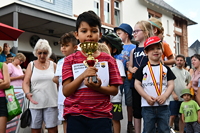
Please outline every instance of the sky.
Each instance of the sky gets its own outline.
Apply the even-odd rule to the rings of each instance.
[[[200,0],[164,0],[164,1],[177,10],[183,14],[190,19],[194,21],[199,24],[188,26],[188,46],[192,45],[197,39],[200,41],[200,7],[199,9],[200,4]]]

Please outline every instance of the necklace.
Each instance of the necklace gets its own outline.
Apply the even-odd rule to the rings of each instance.
[[[140,61],[140,63],[138,63],[137,56],[135,59],[138,66],[140,67],[144,57],[145,57],[144,55]],[[137,48],[136,46],[136,48],[135,51]],[[142,52],[143,52],[143,51],[142,50]]]

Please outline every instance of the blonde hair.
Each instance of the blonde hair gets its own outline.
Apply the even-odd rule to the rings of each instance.
[[[154,17],[151,17],[149,20],[149,21],[152,25],[153,27],[158,29],[160,31],[156,34],[159,34],[159,32],[163,33],[164,31],[164,29],[162,25],[162,22],[158,19]]]
[[[98,43],[98,47],[97,50],[101,52],[104,52],[110,55],[111,55],[110,51],[107,45],[103,43]]]
[[[24,63],[26,60],[26,58],[24,54],[22,53],[17,53],[15,57],[13,58],[15,59],[19,59],[23,61]]]
[[[146,21],[147,20],[141,20],[143,21],[139,21],[135,24],[138,24],[140,26],[141,30],[145,30],[143,31],[145,34],[145,39],[150,38],[148,37],[154,36],[153,29],[153,28],[150,22]]]
[[[40,50],[44,50],[48,52],[47,58],[49,58],[51,55],[52,54],[52,50],[47,40],[43,39],[39,39],[36,44],[33,51],[34,56],[38,57],[37,56],[37,51]]]

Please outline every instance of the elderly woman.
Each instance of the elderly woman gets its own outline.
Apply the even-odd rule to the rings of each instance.
[[[24,55],[25,54],[19,53],[14,57],[14,58],[13,62],[8,64],[8,71],[10,75],[11,84],[10,82],[10,84],[14,86],[22,86],[23,81],[24,77],[24,74],[22,69],[20,65],[21,64],[24,62],[25,62],[26,58]]]
[[[56,133],[57,131],[58,110],[57,109],[57,90],[56,85],[52,80],[54,76],[54,72],[56,68],[56,64],[49,60],[48,59],[52,53],[52,50],[47,40],[41,39],[39,39],[35,46],[33,53],[38,59],[34,61],[29,63],[26,71],[24,80],[23,85],[23,89],[27,99],[30,100],[30,108],[32,117],[31,128],[32,133],[40,133],[41,131],[43,121],[49,133]]]
[[[0,128],[0,133],[4,133],[6,132],[7,116],[8,116],[7,103],[5,96],[5,92],[4,89],[6,89],[10,87],[10,80],[8,72],[8,68],[6,63],[0,62],[0,123],[1,121]]]

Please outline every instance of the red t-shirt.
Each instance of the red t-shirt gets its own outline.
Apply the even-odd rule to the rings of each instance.
[[[76,92],[65,99],[64,104],[65,105],[64,112],[64,116],[65,118],[67,114],[74,115],[82,115],[91,118],[112,118],[112,114],[110,112],[112,109],[112,105],[110,102],[110,96],[96,91],[90,88],[82,88],[76,91]],[[123,84],[117,67],[116,60],[109,55],[105,53],[101,52],[101,54],[97,57],[96,58],[99,62],[103,61],[107,61],[108,62],[109,70],[109,77],[110,77],[109,81],[109,85],[119,85]],[[72,66],[73,64],[82,63],[87,58],[79,51],[65,58],[62,71],[62,79],[63,81],[71,77],[73,77]]]

